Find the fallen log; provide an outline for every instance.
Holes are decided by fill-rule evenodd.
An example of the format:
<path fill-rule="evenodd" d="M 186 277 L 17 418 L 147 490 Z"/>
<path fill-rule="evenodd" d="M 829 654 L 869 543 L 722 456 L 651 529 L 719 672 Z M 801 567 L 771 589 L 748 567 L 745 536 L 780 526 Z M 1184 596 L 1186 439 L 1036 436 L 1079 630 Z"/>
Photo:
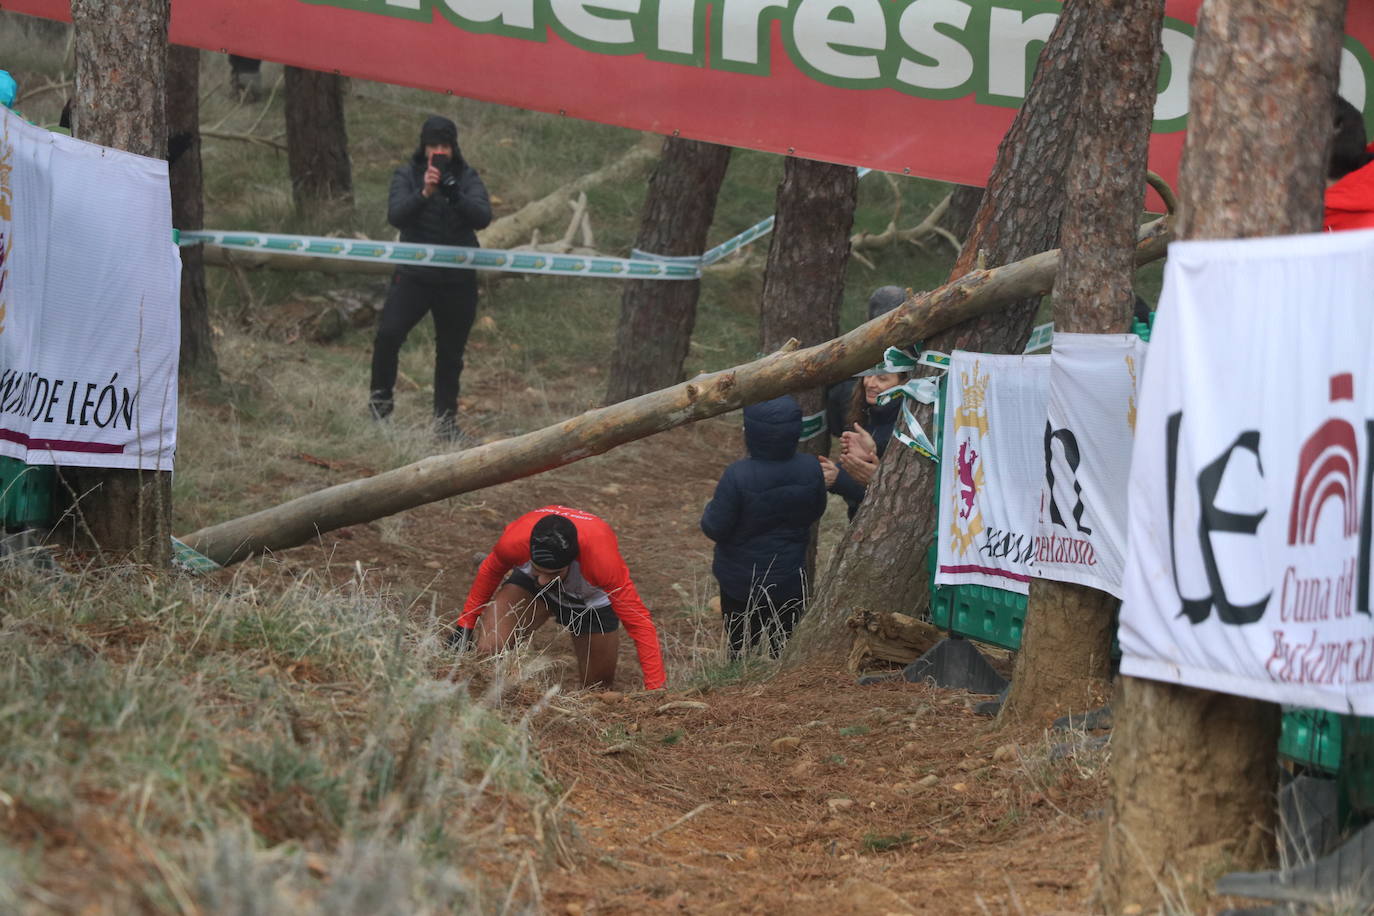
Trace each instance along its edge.
<path fill-rule="evenodd" d="M 261 552 L 298 546 L 328 531 L 381 518 L 431 502 L 560 467 L 649 435 L 787 393 L 843 379 L 878 362 L 886 346 L 915 341 L 1006 303 L 1050 292 L 1060 259 L 1056 249 L 993 270 L 976 270 L 936 290 L 909 297 L 902 306 L 826 343 L 800 350 L 790 348 L 738 367 L 702 375 L 678 385 L 587 412 L 543 429 L 456 453 L 432 456 L 396 469 L 301 496 L 279 506 L 195 531 L 180 539 L 224 566 Z M 1164 219 L 1142 226 L 1136 261 L 1142 264 L 1164 256 L 1170 235 Z"/>
<path fill-rule="evenodd" d="M 946 635 L 943 630 L 927 622 L 900 613 L 870 611 L 866 609 L 856 609 L 845 623 L 855 632 L 847 667 L 852 672 L 859 672 L 869 659 L 905 665 L 913 661 L 935 646 Z"/>

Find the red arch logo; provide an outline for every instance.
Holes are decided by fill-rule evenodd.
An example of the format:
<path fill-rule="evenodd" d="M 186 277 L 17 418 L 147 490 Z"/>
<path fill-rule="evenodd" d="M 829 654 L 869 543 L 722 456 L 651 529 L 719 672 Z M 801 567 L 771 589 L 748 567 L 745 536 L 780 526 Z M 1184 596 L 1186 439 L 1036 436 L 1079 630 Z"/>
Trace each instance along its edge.
<path fill-rule="evenodd" d="M 1359 462 L 1359 452 L 1354 428 L 1345 420 L 1329 419 L 1305 442 L 1300 453 L 1291 509 L 1288 539 L 1289 545 L 1314 543 L 1320 514 L 1328 500 L 1340 500 L 1344 537 L 1355 536 L 1359 526 L 1356 492 Z M 1349 372 L 1330 377 L 1330 401 L 1353 400 L 1353 377 Z"/>

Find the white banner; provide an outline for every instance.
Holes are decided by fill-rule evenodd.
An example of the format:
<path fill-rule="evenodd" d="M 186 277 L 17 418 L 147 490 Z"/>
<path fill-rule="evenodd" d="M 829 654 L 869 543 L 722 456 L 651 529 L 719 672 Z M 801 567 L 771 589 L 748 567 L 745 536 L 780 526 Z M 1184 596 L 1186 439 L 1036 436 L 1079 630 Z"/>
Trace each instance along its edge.
<path fill-rule="evenodd" d="M 176 438 L 180 260 L 173 242 L 167 163 L 45 132 L 0 107 L 0 361 L 0 454 L 32 464 L 171 470 Z"/>
<path fill-rule="evenodd" d="M 1371 476 L 1374 472 L 1374 231 L 1264 239 L 1176 243 L 1170 247 L 1165 285 L 1142 389 L 1129 497 L 1130 534 L 1120 635 L 1123 673 L 1278 702 L 1374 715 L 1374 625 L 1370 611 Z"/>
<path fill-rule="evenodd" d="M 1137 386 L 1147 346 L 1137 335 L 1059 333 L 1054 336 L 1047 421 L 1042 429 L 1045 473 L 1041 481 L 1033 576 L 1091 586 L 1121 597 L 1127 534 L 1127 493 L 1137 402 Z"/>
<path fill-rule="evenodd" d="M 956 351 L 950 356 L 940 469 L 937 583 L 983 585 L 1027 594 L 1034 549 L 1034 533 L 1040 484 L 1044 476 L 1043 427 L 1048 397 L 1050 356 L 993 355 Z"/>

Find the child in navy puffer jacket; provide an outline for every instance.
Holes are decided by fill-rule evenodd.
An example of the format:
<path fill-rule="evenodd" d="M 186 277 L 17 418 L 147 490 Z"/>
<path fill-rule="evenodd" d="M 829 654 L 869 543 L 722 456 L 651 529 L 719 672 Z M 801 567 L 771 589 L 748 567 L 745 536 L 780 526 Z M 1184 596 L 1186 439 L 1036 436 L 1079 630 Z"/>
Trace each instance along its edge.
<path fill-rule="evenodd" d="M 701 518 L 702 531 L 716 543 L 712 569 L 721 589 L 721 610 L 733 657 L 758 644 L 762 633 L 768 630 L 770 654 L 777 656 L 802 611 L 804 599 L 804 565 L 811 530 L 826 508 L 825 482 L 817 456 L 797 452 L 803 414 L 795 398 L 786 396 L 744 408 L 744 428 L 748 456 L 728 466 Z"/>

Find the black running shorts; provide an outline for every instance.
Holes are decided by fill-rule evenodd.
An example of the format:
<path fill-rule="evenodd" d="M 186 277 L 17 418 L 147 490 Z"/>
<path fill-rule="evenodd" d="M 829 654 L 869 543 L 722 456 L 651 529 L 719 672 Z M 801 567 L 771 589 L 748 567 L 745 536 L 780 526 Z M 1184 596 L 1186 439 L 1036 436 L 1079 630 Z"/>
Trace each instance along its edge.
<path fill-rule="evenodd" d="M 609 633 L 619 628 L 620 622 L 610 606 L 590 607 L 581 602 L 564 595 L 556 582 L 542 588 L 533 576 L 518 568 L 511 572 L 505 583 L 517 586 L 544 601 L 559 624 L 566 627 L 573 636 Z"/>

